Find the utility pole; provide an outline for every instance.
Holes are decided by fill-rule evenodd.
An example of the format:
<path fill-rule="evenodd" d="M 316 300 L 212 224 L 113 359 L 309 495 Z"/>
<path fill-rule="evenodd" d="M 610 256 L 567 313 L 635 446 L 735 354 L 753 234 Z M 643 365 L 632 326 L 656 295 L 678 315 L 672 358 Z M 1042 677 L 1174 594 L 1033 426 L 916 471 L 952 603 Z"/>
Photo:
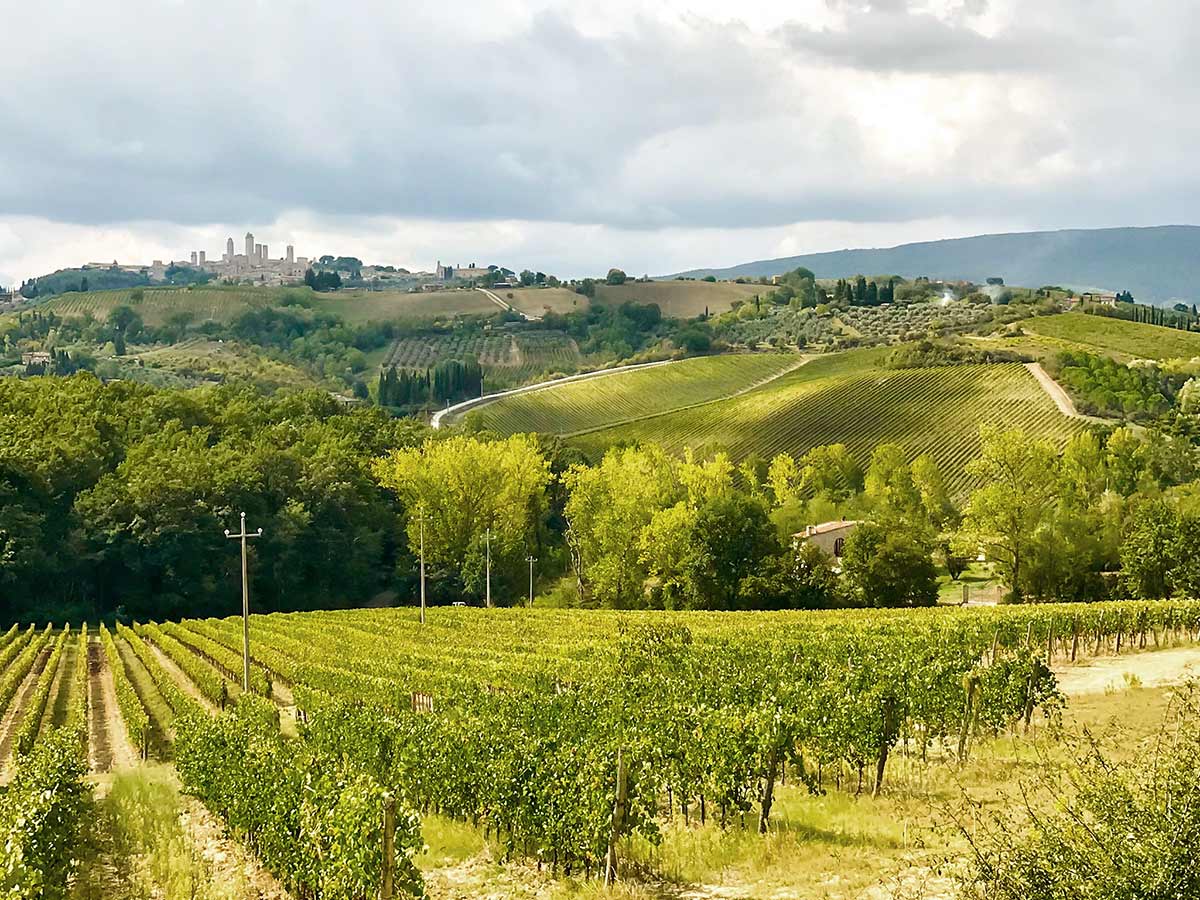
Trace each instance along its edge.
<path fill-rule="evenodd" d="M 425 571 L 425 521 L 426 515 L 423 505 L 419 512 L 420 534 L 420 624 L 424 625 L 426 621 L 426 594 Z"/>
<path fill-rule="evenodd" d="M 241 543 L 242 595 L 243 637 L 243 691 L 249 694 L 250 666 L 248 617 L 249 613 L 248 592 L 247 541 L 262 536 L 264 530 L 260 527 L 255 533 L 248 533 L 246 527 L 246 515 L 244 511 L 240 513 L 240 533 L 234 535 L 227 529 L 223 532 L 228 539 L 238 539 Z"/>
<path fill-rule="evenodd" d="M 490 565 L 490 526 L 486 532 L 486 607 L 491 609 L 493 605 L 491 594 Z"/>
<path fill-rule="evenodd" d="M 537 558 L 531 555 L 527 557 L 527 561 L 529 564 L 529 596 L 528 603 L 529 607 L 533 607 L 534 593 L 534 564 L 537 560 Z"/>

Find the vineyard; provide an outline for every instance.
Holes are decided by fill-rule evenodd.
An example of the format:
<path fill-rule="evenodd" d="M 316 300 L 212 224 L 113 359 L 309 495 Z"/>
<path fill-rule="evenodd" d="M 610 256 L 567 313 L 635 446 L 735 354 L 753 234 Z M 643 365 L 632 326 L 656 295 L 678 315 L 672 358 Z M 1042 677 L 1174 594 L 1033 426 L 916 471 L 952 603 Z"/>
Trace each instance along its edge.
<path fill-rule="evenodd" d="M 780 815 L 776 800 L 785 783 L 811 793 L 880 794 L 894 778 L 888 760 L 965 760 L 978 740 L 1056 713 L 1063 701 L 1047 663 L 1178 644 L 1200 635 L 1200 608 L 1188 603 L 1128 603 L 979 609 L 755 614 L 434 609 L 423 627 L 411 608 L 254 615 L 249 695 L 241 693 L 241 619 L 211 619 L 98 630 L 12 628 L 0 638 L 0 730 L 8 789 L 0 798 L 0 817 L 38 879 L 65 878 L 87 800 L 82 773 L 110 769 L 124 744 L 131 759 L 148 756 L 173 761 L 186 790 L 202 800 L 297 897 L 374 897 L 381 883 L 419 894 L 423 877 L 412 860 L 421 847 L 421 816 L 432 814 L 481 827 L 513 858 L 526 857 L 562 874 L 601 875 L 636 840 L 654 841 L 672 815 L 765 832 Z"/>
<path fill-rule="evenodd" d="M 1034 318 L 1023 324 L 1025 330 L 1063 344 L 1065 349 L 1082 349 L 1090 352 L 1114 356 L 1123 361 L 1131 359 L 1191 359 L 1200 355 L 1200 334 L 1161 326 L 1134 322 L 1116 318 L 1072 312 L 1050 316 Z"/>
<path fill-rule="evenodd" d="M 421 372 L 444 360 L 477 357 L 494 388 L 498 384 L 522 384 L 542 374 L 575 372 L 582 358 L 575 342 L 564 333 L 543 331 L 485 332 L 466 330 L 450 334 L 427 334 L 399 338 L 389 349 L 381 367 L 386 368 L 391 366 Z"/>
<path fill-rule="evenodd" d="M 732 355 L 689 359 L 668 365 L 614 374 L 503 398 L 482 407 L 477 414 L 485 427 L 505 433 L 534 432 L 569 434 L 605 427 L 619 421 L 630 421 L 728 397 L 775 377 L 800 364 L 803 357 L 782 353 Z"/>
<path fill-rule="evenodd" d="M 657 442 L 675 453 L 687 448 L 726 449 L 736 460 L 754 454 L 767 458 L 785 452 L 798 456 L 815 446 L 843 442 L 862 464 L 876 445 L 887 442 L 900 443 L 912 456 L 930 452 L 955 492 L 970 488 L 963 466 L 979 452 L 979 426 L 992 424 L 1013 428 L 1063 444 L 1086 425 L 1061 413 L 1025 368 L 1017 363 L 906 369 L 883 368 L 879 351 L 857 351 L 821 357 L 759 388 L 733 398 L 599 429 L 595 419 L 587 420 L 593 430 L 572 440 L 592 457 L 599 457 L 608 446 L 621 441 Z M 554 419 L 540 419 L 531 411 L 511 422 L 498 417 L 502 404 L 484 411 L 493 427 L 508 429 L 525 422 L 540 424 Z M 540 392 L 523 399 L 528 405 L 549 404 L 554 394 Z M 576 420 L 567 419 L 561 430 L 577 431 Z M 651 381 L 655 370 L 644 374 Z"/>

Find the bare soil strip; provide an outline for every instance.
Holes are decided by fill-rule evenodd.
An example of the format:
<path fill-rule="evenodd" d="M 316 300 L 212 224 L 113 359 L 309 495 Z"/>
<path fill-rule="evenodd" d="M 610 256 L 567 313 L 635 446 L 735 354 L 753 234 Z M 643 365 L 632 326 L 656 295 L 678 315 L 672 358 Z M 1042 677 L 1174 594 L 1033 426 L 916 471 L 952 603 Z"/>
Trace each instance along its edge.
<path fill-rule="evenodd" d="M 89 639 L 90 739 L 91 767 L 93 771 L 102 773 L 134 766 L 138 761 L 137 755 L 132 748 L 117 703 L 113 674 L 109 667 L 98 635 Z"/>
<path fill-rule="evenodd" d="M 1075 665 L 1066 664 L 1054 667 L 1059 686 L 1068 697 L 1100 694 L 1137 685 L 1149 688 L 1177 685 L 1191 678 L 1200 679 L 1200 647 L 1181 647 L 1169 649 L 1148 650 L 1117 656 L 1094 657 Z"/>
<path fill-rule="evenodd" d="M 39 655 L 0 722 L 0 759 L 2 766 L 0 773 L 0 785 L 7 785 L 12 775 L 12 759 L 15 739 L 29 701 L 36 687 L 37 681 L 49 658 L 51 650 L 48 646 Z"/>
<path fill-rule="evenodd" d="M 199 703 L 210 713 L 218 712 L 217 706 L 205 697 L 194 683 L 180 667 L 173 661 L 155 644 L 147 638 L 145 642 L 163 669 L 187 695 Z"/>

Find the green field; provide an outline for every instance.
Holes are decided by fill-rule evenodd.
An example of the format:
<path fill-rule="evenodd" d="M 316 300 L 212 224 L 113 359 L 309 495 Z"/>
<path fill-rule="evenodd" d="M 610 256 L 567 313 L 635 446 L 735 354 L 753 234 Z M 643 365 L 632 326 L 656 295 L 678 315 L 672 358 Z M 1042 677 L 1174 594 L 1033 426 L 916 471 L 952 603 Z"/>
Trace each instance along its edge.
<path fill-rule="evenodd" d="M 1024 330 L 1043 337 L 1066 343 L 1090 352 L 1113 356 L 1125 361 L 1133 358 L 1162 360 L 1173 359 L 1190 359 L 1200 355 L 1200 333 L 1182 331 L 1161 326 L 1134 322 L 1108 317 L 1073 312 L 1035 318 L 1021 324 Z"/>
<path fill-rule="evenodd" d="M 728 311 L 736 300 L 748 301 L 756 294 L 763 294 L 772 290 L 768 286 L 727 282 L 681 281 L 653 281 L 649 282 L 630 282 L 617 286 L 596 284 L 596 301 L 615 305 L 629 300 L 645 304 L 656 303 L 665 317 L 686 319 L 702 315 L 707 311 L 713 315 Z"/>
<path fill-rule="evenodd" d="M 886 351 L 863 350 L 822 356 L 763 385 L 734 397 L 729 395 L 772 374 L 764 360 L 780 360 L 777 356 L 716 357 L 561 386 L 501 400 L 478 411 L 483 425 L 501 432 L 540 431 L 574 435 L 571 442 L 597 459 L 609 445 L 629 441 L 655 442 L 679 454 L 687 447 L 706 450 L 725 449 L 738 459 L 754 454 L 768 458 L 783 451 L 797 456 L 820 444 L 845 443 L 864 464 L 877 443 L 898 442 L 912 454 L 931 453 L 957 492 L 970 487 L 962 466 L 978 452 L 978 427 L 987 424 L 1017 427 L 1062 444 L 1086 423 L 1063 415 L 1024 367 L 1016 363 L 912 369 L 885 368 Z"/>
<path fill-rule="evenodd" d="M 793 353 L 732 355 L 697 358 L 655 367 L 613 374 L 501 399 L 484 407 L 474 414 L 485 428 L 508 433 L 526 431 L 568 434 L 604 427 L 614 422 L 661 414 L 687 406 L 727 397 L 777 375 L 802 362 L 802 358 Z"/>
<path fill-rule="evenodd" d="M 67 294 L 38 305 L 35 309 L 68 317 L 90 315 L 102 321 L 115 306 L 127 305 L 138 311 L 146 325 L 163 325 L 172 314 L 186 312 L 196 322 L 208 320 L 227 323 L 249 309 L 278 305 L 288 297 L 296 297 L 313 310 L 333 314 L 350 323 L 373 321 L 426 321 L 468 314 L 489 315 L 498 312 L 498 307 L 480 292 L 471 290 L 416 293 L 385 291 L 345 291 L 318 295 L 304 287 L 245 287 L 206 286 L 193 288 L 148 288 Z M 142 290 L 141 301 L 133 299 L 133 290 Z"/>

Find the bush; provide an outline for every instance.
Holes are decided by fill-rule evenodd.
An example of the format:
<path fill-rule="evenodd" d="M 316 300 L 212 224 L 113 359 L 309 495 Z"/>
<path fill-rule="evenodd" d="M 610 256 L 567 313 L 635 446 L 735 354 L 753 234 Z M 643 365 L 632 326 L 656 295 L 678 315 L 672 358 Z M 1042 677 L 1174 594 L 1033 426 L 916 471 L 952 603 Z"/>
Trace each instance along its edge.
<path fill-rule="evenodd" d="M 975 825 L 976 809 L 965 814 L 959 830 L 974 850 L 975 862 L 965 884 L 967 896 L 990 900 L 1060 900 L 1082 896 L 1095 900 L 1146 900 L 1200 896 L 1200 769 L 1194 764 L 1200 754 L 1200 698 L 1194 685 L 1185 688 L 1174 702 L 1157 741 L 1127 765 L 1112 759 L 1091 737 L 1076 748 L 1076 760 L 1061 778 L 1048 767 L 1031 768 L 1039 777 L 1005 808 L 1023 812 L 996 814 L 979 829 Z M 1037 807 L 1028 805 L 1029 798 L 1042 798 Z"/>

